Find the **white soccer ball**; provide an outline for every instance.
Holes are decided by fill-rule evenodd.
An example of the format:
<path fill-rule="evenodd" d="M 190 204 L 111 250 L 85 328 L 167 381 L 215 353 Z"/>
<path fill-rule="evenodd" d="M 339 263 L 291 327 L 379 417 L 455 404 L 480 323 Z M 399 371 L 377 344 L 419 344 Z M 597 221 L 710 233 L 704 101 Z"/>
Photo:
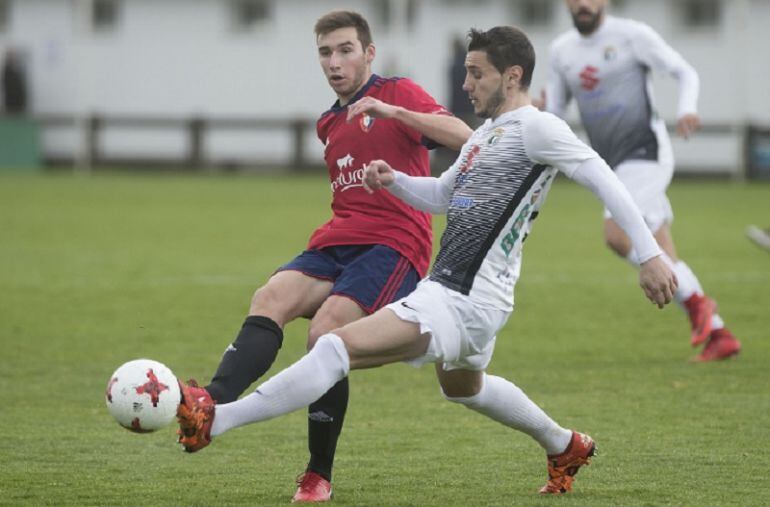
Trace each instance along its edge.
<path fill-rule="evenodd" d="M 135 432 L 151 432 L 168 425 L 175 417 L 181 396 L 177 379 L 170 369 L 162 363 L 147 359 L 138 359 L 123 364 L 111 376 L 107 386 L 105 399 L 108 410 L 121 426 Z"/>

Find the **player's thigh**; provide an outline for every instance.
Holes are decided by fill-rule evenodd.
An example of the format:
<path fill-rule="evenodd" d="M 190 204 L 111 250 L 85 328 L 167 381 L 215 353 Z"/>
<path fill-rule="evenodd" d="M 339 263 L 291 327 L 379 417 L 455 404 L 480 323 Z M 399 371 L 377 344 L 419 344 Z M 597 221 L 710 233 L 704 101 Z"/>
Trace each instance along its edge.
<path fill-rule="evenodd" d="M 677 262 L 678 258 L 673 238 L 671 232 L 671 227 L 668 223 L 664 223 L 655 231 L 654 236 L 661 249 L 666 253 L 673 262 Z"/>
<path fill-rule="evenodd" d="M 345 296 L 335 295 L 330 295 L 322 304 L 311 321 L 308 333 L 308 350 L 312 348 L 319 337 L 328 332 L 365 317 L 367 314 L 357 302 Z"/>
<path fill-rule="evenodd" d="M 478 394 L 483 386 L 483 382 L 484 370 L 471 370 L 461 369 L 445 370 L 441 363 L 435 363 L 437 377 L 442 390 L 445 396 L 454 398 L 463 397 L 470 397 Z"/>
<path fill-rule="evenodd" d="M 430 333 L 421 333 L 419 324 L 405 321 L 401 319 L 390 309 L 384 308 L 371 315 L 358 320 L 334 331 L 344 342 L 350 358 L 350 369 L 357 369 L 374 367 L 415 358 L 426 353 L 430 340 Z"/>
<path fill-rule="evenodd" d="M 328 280 L 316 278 L 295 270 L 286 270 L 275 273 L 264 286 L 256 291 L 251 303 L 249 314 L 269 317 L 282 327 L 288 322 L 299 317 L 311 317 L 316 313 L 330 293 L 333 283 Z"/>
<path fill-rule="evenodd" d="M 419 282 L 419 274 L 408 259 L 392 248 L 382 245 L 370 245 L 372 246 L 346 249 L 338 249 L 338 261 L 342 266 L 341 272 L 337 275 L 329 297 L 323 304 L 311 322 L 308 338 L 308 348 L 312 348 L 318 337 L 325 333 L 373 313 L 384 306 L 412 292 Z"/>
<path fill-rule="evenodd" d="M 632 246 L 631 240 L 630 239 L 619 225 L 611 218 L 605 218 L 604 225 L 604 238 L 607 245 L 620 256 L 624 257 L 628 256 Z"/>

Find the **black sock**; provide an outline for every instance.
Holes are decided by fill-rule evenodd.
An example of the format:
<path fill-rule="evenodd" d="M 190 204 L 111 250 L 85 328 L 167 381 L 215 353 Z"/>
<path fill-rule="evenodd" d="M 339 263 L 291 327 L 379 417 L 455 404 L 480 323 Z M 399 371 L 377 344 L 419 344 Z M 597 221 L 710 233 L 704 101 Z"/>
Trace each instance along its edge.
<path fill-rule="evenodd" d="M 217 403 L 228 403 L 236 400 L 247 388 L 267 371 L 273 363 L 282 344 L 283 334 L 282 330 L 272 319 L 261 316 L 248 316 L 245 321 L 236 339 L 225 352 L 215 374 L 206 389 Z"/>
<path fill-rule="evenodd" d="M 338 382 L 317 401 L 310 405 L 308 415 L 308 445 L 311 455 L 307 470 L 318 473 L 327 480 L 331 481 L 333 463 L 338 439 L 341 432 L 348 402 L 349 392 L 348 378 L 346 377 Z"/>

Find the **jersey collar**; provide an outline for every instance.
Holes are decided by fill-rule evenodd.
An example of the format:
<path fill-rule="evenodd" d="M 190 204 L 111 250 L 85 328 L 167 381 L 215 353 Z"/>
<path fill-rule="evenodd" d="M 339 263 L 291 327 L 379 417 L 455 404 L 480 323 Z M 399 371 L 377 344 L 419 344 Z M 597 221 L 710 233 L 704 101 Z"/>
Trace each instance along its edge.
<path fill-rule="evenodd" d="M 364 96 L 369 89 L 380 77 L 373 73 L 365 84 L 353 97 L 345 106 L 341 106 L 339 99 L 335 102 L 331 108 L 331 112 L 339 112 L 343 110 L 347 107 L 351 105 Z"/>

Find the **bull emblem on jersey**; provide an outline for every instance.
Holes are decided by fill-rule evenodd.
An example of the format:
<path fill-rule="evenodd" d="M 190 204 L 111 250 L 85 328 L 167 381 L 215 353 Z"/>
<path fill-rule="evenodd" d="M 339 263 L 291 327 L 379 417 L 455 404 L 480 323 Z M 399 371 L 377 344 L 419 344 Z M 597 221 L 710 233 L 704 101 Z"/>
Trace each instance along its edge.
<path fill-rule="evenodd" d="M 338 169 L 341 170 L 346 167 L 352 167 L 352 165 L 354 161 L 354 157 L 353 157 L 348 153 L 343 157 L 337 160 Z"/>

